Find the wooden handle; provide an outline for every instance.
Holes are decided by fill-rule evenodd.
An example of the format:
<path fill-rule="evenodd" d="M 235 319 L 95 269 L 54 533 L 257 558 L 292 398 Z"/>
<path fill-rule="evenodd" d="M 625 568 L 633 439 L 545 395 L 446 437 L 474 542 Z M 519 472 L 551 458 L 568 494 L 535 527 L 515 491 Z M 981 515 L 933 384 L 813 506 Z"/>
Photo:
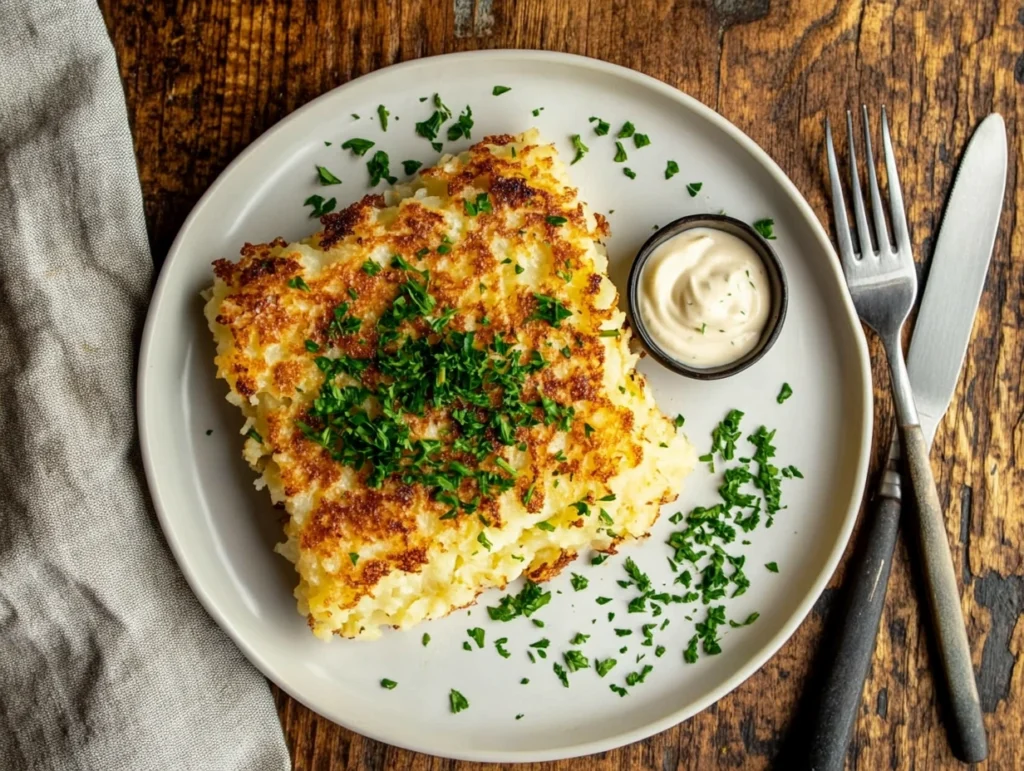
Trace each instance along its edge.
<path fill-rule="evenodd" d="M 964 762 L 981 762 L 987 755 L 987 742 L 969 644 L 943 515 L 930 465 L 927 445 L 919 425 L 901 427 L 902 448 L 916 501 L 916 514 L 913 518 L 913 525 L 918 534 L 923 576 L 925 580 L 932 628 L 948 695 L 954 738 L 954 751 Z"/>
<path fill-rule="evenodd" d="M 808 768 L 818 771 L 840 771 L 844 768 L 851 734 L 861 704 L 863 688 L 872 658 L 883 608 L 900 518 L 900 501 L 889 496 L 876 499 L 873 515 L 865 525 L 866 531 L 862 552 L 851 559 L 846 586 L 845 614 L 842 619 L 829 669 L 826 675 L 811 740 Z"/>

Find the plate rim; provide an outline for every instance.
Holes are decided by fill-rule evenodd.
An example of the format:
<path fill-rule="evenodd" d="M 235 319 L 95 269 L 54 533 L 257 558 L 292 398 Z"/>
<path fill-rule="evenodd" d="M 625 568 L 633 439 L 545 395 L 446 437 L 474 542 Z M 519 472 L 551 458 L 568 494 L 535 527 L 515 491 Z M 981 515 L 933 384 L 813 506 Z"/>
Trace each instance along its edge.
<path fill-rule="evenodd" d="M 408 71 L 435 65 L 440 60 L 520 59 L 570 65 L 623 80 L 670 98 L 732 139 L 757 162 L 792 201 L 826 256 L 835 278 L 845 291 L 845 281 L 833 245 L 811 206 L 776 162 L 750 137 L 718 112 L 680 89 L 645 73 L 589 56 L 551 51 L 502 48 L 448 53 L 418 58 L 374 70 L 333 88 L 294 110 L 249 143 L 220 173 L 195 204 L 178 231 L 161 266 L 148 307 L 140 345 L 136 383 L 136 412 L 142 461 L 151 500 L 166 541 L 192 592 L 207 612 L 244 655 L 268 679 L 312 711 L 353 732 L 392 746 L 439 757 L 479 762 L 539 762 L 577 757 L 607 751 L 649 738 L 687 720 L 721 700 L 763 667 L 792 637 L 828 585 L 850 541 L 866 487 L 873 427 L 873 392 L 870 360 L 866 339 L 847 291 L 840 292 L 843 314 L 853 329 L 864 411 L 860 434 L 860 452 L 856 460 L 853 495 L 848 503 L 835 544 L 805 597 L 777 632 L 721 684 L 690 704 L 638 727 L 596 740 L 544 750 L 480 751 L 431 747 L 351 726 L 345 715 L 313 705 L 289 686 L 287 678 L 260 655 L 232 625 L 204 589 L 175 530 L 171 505 L 166 505 L 158 493 L 158 472 L 151 447 L 155 440 L 147 426 L 149 412 L 147 364 L 156 353 L 156 321 L 169 290 L 170 266 L 178 259 L 191 228 L 221 186 L 273 134 L 298 121 L 315 106 L 356 83 L 386 72 Z"/>

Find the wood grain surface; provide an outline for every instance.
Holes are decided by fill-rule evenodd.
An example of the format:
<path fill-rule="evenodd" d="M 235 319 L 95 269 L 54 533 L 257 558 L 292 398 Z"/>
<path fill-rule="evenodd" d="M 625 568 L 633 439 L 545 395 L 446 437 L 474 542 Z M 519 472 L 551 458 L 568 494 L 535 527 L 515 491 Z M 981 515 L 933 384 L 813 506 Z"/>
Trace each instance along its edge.
<path fill-rule="evenodd" d="M 1024 730 L 1024 557 L 1024 395 L 1020 392 L 1024 363 L 1024 189 L 1017 178 L 1024 159 L 1024 7 L 1006 0 L 963 0 L 900 2 L 725 0 L 689 3 L 659 0 L 481 0 L 243 1 L 100 1 L 118 54 L 134 135 L 154 257 L 159 263 L 190 208 L 231 159 L 267 128 L 315 96 L 363 74 L 398 61 L 475 48 L 539 48 L 583 54 L 631 67 L 671 83 L 717 110 L 751 136 L 782 166 L 829 228 L 823 150 L 823 119 L 862 104 L 887 106 L 898 148 L 913 237 L 924 275 L 957 159 L 975 125 L 992 110 L 1004 114 L 1010 139 L 1010 166 L 1002 225 L 961 383 L 931 451 L 956 562 L 991 747 L 987 769 L 1021 768 Z M 815 679 L 814 666 L 842 569 L 797 633 L 767 665 L 728 697 L 682 725 L 637 744 L 593 757 L 527 767 L 568 771 L 630 769 L 792 768 Z M 858 770 L 955 768 L 938 711 L 922 612 L 904 545 L 900 544 L 874 661 L 847 765 Z M 468 771 L 479 766 L 408 753 L 353 734 L 323 719 L 275 689 L 279 713 L 297 769 L 391 769 Z M 877 387 L 875 465 L 891 424 L 891 405 L 885 388 Z M 872 342 L 876 384 L 888 381 L 878 346 Z"/>

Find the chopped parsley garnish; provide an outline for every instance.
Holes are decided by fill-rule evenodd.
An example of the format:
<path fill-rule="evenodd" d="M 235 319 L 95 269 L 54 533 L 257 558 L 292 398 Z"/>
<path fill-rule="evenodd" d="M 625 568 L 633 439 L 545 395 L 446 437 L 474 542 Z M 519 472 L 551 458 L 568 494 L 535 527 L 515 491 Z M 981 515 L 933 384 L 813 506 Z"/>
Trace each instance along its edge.
<path fill-rule="evenodd" d="M 563 658 L 569 671 L 574 672 L 590 667 L 590 661 L 583 653 L 577 650 L 570 650 L 563 653 Z"/>
<path fill-rule="evenodd" d="M 312 218 L 317 217 L 321 217 L 334 210 L 336 203 L 336 199 L 332 198 L 325 200 L 322 196 L 316 195 L 311 195 L 304 201 L 303 206 L 313 206 L 309 216 Z"/>
<path fill-rule="evenodd" d="M 683 654 L 684 660 L 688 663 L 695 663 L 698 659 L 698 645 L 699 639 L 698 635 L 693 635 L 689 641 L 688 645 Z"/>
<path fill-rule="evenodd" d="M 670 179 L 680 171 L 679 167 L 677 162 L 673 160 L 669 160 L 667 163 L 665 173 L 665 178 L 666 180 Z"/>
<path fill-rule="evenodd" d="M 463 644 L 463 650 L 472 652 L 472 647 L 468 641 L 464 641 Z"/>
<path fill-rule="evenodd" d="M 441 100 L 438 94 L 435 93 L 433 98 L 435 107 L 436 108 L 430 117 L 425 121 L 415 123 L 415 129 L 417 134 L 433 142 L 436 138 L 444 122 L 451 118 L 452 114 L 450 110 Z M 440 151 L 439 145 L 434 150 Z"/>
<path fill-rule="evenodd" d="M 469 708 L 469 703 L 465 696 L 455 689 L 451 689 L 449 695 L 450 709 L 452 713 L 458 713 Z"/>
<path fill-rule="evenodd" d="M 503 646 L 508 642 L 508 638 L 503 637 L 494 641 L 494 644 L 497 651 L 503 658 L 509 658 L 512 654 Z"/>
<path fill-rule="evenodd" d="M 530 680 L 528 680 L 530 679 L 525 677 L 520 680 L 520 684 L 523 685 L 529 684 Z"/>
<path fill-rule="evenodd" d="M 376 144 L 373 141 L 360 138 L 353 138 L 342 143 L 341 148 L 351 150 L 355 155 L 362 156 Z"/>
<path fill-rule="evenodd" d="M 677 429 L 682 427 L 685 422 L 685 417 L 681 414 L 677 414 L 673 421 L 674 425 Z"/>
<path fill-rule="evenodd" d="M 249 438 L 261 444 L 263 443 L 263 439 L 261 435 L 257 432 L 255 428 L 250 428 L 246 435 Z"/>
<path fill-rule="evenodd" d="M 568 688 L 569 684 L 566 671 L 561 665 L 554 661 L 553 666 L 553 670 L 561 682 L 564 687 Z"/>
<path fill-rule="evenodd" d="M 470 216 L 476 216 L 481 213 L 492 213 L 493 209 L 487 192 L 477 194 L 474 202 L 464 198 L 464 206 L 466 214 Z"/>
<path fill-rule="evenodd" d="M 788 382 L 784 382 L 777 397 L 777 403 L 780 404 L 784 403 L 787 399 L 791 397 L 793 393 L 792 389 Z"/>
<path fill-rule="evenodd" d="M 569 318 L 573 314 L 558 299 L 535 293 L 533 295 L 537 302 L 537 309 L 526 320 L 536 319 L 548 322 L 553 328 L 560 328 L 562 320 Z"/>
<path fill-rule="evenodd" d="M 616 684 L 610 684 L 609 688 L 616 693 L 621 697 L 627 696 L 628 691 L 624 688 Z"/>
<path fill-rule="evenodd" d="M 759 617 L 759 612 L 752 612 L 746 619 L 746 620 L 741 623 L 736 622 L 730 619 L 729 622 L 730 627 L 734 628 L 738 628 L 748 626 L 754 623 Z"/>
<path fill-rule="evenodd" d="M 589 148 L 583 143 L 579 134 L 575 134 L 571 136 L 572 145 L 576 152 L 574 159 L 571 161 L 570 165 L 573 165 L 582 159 L 589 150 Z"/>
<path fill-rule="evenodd" d="M 590 637 L 590 635 L 586 635 L 581 633 L 577 633 L 570 641 L 570 645 L 581 645 L 585 643 Z"/>
<path fill-rule="evenodd" d="M 484 531 L 482 531 L 478 534 L 477 541 L 489 551 L 490 551 L 492 547 L 492 543 L 488 540 Z"/>
<path fill-rule="evenodd" d="M 514 267 L 514 272 L 518 275 L 524 272 L 525 270 L 521 265 L 517 263 Z"/>
<path fill-rule="evenodd" d="M 765 500 L 765 511 L 768 517 L 767 526 L 771 526 L 774 514 L 781 508 L 781 490 L 779 470 L 770 462 L 775 454 L 775 448 L 773 442 L 775 431 L 767 431 L 766 427 L 762 426 L 747 438 L 757 448 L 752 460 L 758 463 L 758 471 L 753 480 L 755 486 L 759 488 Z"/>
<path fill-rule="evenodd" d="M 598 605 L 604 605 L 612 601 L 612 598 L 608 597 L 599 597 L 595 599 Z"/>
<path fill-rule="evenodd" d="M 596 122 L 594 129 L 595 134 L 599 136 L 604 136 L 608 134 L 610 129 L 610 124 L 596 116 L 589 117 L 589 122 Z"/>
<path fill-rule="evenodd" d="M 635 613 L 646 612 L 646 605 L 647 595 L 640 595 L 629 602 L 628 607 L 628 613 Z"/>
<path fill-rule="evenodd" d="M 607 337 L 616 338 L 620 337 L 621 333 L 621 329 L 610 329 L 608 330 L 600 330 L 598 334 L 599 337 Z"/>
<path fill-rule="evenodd" d="M 712 444 L 711 453 L 720 453 L 724 460 L 733 460 L 735 452 L 735 444 L 741 435 L 739 424 L 744 415 L 741 411 L 733 409 L 727 415 L 712 432 Z"/>
<path fill-rule="evenodd" d="M 361 270 L 369 276 L 376 276 L 383 268 L 375 261 L 367 259 L 361 267 Z"/>
<path fill-rule="evenodd" d="M 447 137 L 449 141 L 456 141 L 463 137 L 467 139 L 471 138 L 470 132 L 474 125 L 471 107 L 467 105 L 463 113 L 459 115 L 456 122 L 448 128 Z"/>
<path fill-rule="evenodd" d="M 599 554 L 595 555 L 591 558 L 591 565 L 599 565 L 606 561 L 609 555 L 604 553 Z"/>
<path fill-rule="evenodd" d="M 686 189 L 690 197 L 696 197 L 697 193 L 701 190 L 703 182 L 692 182 L 687 184 Z"/>
<path fill-rule="evenodd" d="M 603 660 L 595 659 L 594 666 L 597 673 L 600 677 L 604 677 L 614 668 L 617 663 L 617 660 L 613 658 L 607 658 Z"/>
<path fill-rule="evenodd" d="M 439 142 L 431 142 L 431 146 L 434 151 L 437 152 L 441 152 L 443 148 L 443 144 Z"/>
<path fill-rule="evenodd" d="M 561 226 L 567 223 L 568 219 L 564 217 L 560 216 L 556 216 L 552 215 L 545 218 L 547 223 L 551 225 L 556 227 Z"/>
<path fill-rule="evenodd" d="M 381 688 L 382 687 L 389 690 L 393 690 L 398 684 L 398 682 L 385 678 L 380 681 Z"/>
<path fill-rule="evenodd" d="M 653 669 L 652 665 L 646 664 L 641 671 L 629 673 L 626 678 L 626 684 L 629 686 L 634 686 L 638 684 L 643 683 L 646 677 Z"/>
<path fill-rule="evenodd" d="M 540 529 L 548 532 L 552 532 L 555 530 L 555 526 L 548 521 L 542 521 L 537 523 L 536 527 Z"/>
<path fill-rule="evenodd" d="M 571 578 L 571 585 L 575 591 L 581 591 L 587 588 L 589 582 L 587 578 L 577 573 L 572 573 Z"/>
<path fill-rule="evenodd" d="M 655 656 L 659 658 L 663 656 L 666 650 L 665 646 L 660 645 L 655 648 Z"/>
<path fill-rule="evenodd" d="M 635 147 L 638 149 L 647 146 L 651 144 L 649 137 L 645 134 L 635 133 L 633 136 Z"/>
<path fill-rule="evenodd" d="M 628 636 L 632 635 L 632 630 L 630 629 L 615 628 L 614 631 L 616 635 L 621 637 Z"/>
<path fill-rule="evenodd" d="M 620 141 L 616 141 L 616 153 L 613 160 L 617 163 L 625 162 L 628 158 L 627 154 L 623 145 Z"/>
<path fill-rule="evenodd" d="M 359 558 L 359 554 L 352 551 L 349 555 L 350 560 L 353 566 L 357 565 Z"/>
<path fill-rule="evenodd" d="M 776 562 L 773 561 L 765 564 L 765 568 L 769 571 L 773 573 L 778 573 L 779 569 Z"/>
<path fill-rule="evenodd" d="M 386 133 L 388 125 L 388 117 L 391 113 L 382 104 L 378 106 L 377 111 L 382 129 Z"/>
<path fill-rule="evenodd" d="M 428 633 L 424 633 L 421 639 L 421 643 L 424 648 L 430 643 L 431 637 Z"/>
<path fill-rule="evenodd" d="M 519 720 L 523 718 L 524 717 L 524 713 L 518 713 L 515 717 L 516 720 Z"/>
<path fill-rule="evenodd" d="M 377 151 L 367 163 L 367 167 L 370 177 L 370 187 L 376 186 L 382 179 L 386 179 L 389 184 L 394 184 L 398 179 L 390 174 L 389 165 L 389 157 L 387 153 L 383 151 Z"/>
<path fill-rule="evenodd" d="M 433 330 L 441 332 L 451 315 L 448 311 L 435 315 L 436 301 L 429 291 L 429 271 L 415 269 L 399 256 L 392 263 L 408 274 L 391 306 L 377 319 L 378 343 L 376 354 L 370 359 L 318 357 L 317 364 L 329 376 L 309 411 L 298 423 L 305 437 L 329 450 L 334 460 L 357 469 L 368 467 L 366 484 L 378 489 L 386 478 L 394 477 L 406 484 L 420 483 L 455 516 L 456 509 L 468 510 L 475 489 L 478 501 L 514 487 L 514 474 L 494 450 L 490 432 L 492 428 L 504 444 L 512 444 L 516 427 L 556 423 L 562 431 L 570 428 L 573 409 L 544 396 L 528 402 L 519 398 L 527 375 L 545 366 L 544 358 L 535 350 L 526 361 L 508 345 L 497 340 L 488 347 L 476 346 L 474 332 L 446 331 L 439 340 L 409 338 L 399 332 L 403 322 L 424 317 Z M 414 440 L 402 413 L 421 415 L 427 405 L 450 409 L 459 431 L 448 439 Z M 334 336 L 359 331 L 363 321 L 350 315 L 347 302 L 336 307 L 327 331 Z M 359 383 L 341 388 L 332 378 L 341 372 L 359 380 L 371 361 L 382 379 L 374 378 L 374 391 Z M 371 417 L 364 402 L 372 395 L 385 408 Z M 451 446 L 459 454 L 449 460 L 442 451 Z"/>
<path fill-rule="evenodd" d="M 498 96 L 511 91 L 511 87 L 497 85 L 492 88 L 492 96 Z"/>
<path fill-rule="evenodd" d="M 632 136 L 635 132 L 635 127 L 631 122 L 627 121 L 620 130 L 617 135 L 618 138 L 628 138 Z"/>
<path fill-rule="evenodd" d="M 340 184 L 343 182 L 326 168 L 322 166 L 317 165 L 316 168 L 321 185 L 331 185 Z"/>
<path fill-rule="evenodd" d="M 636 174 L 633 170 L 626 166 L 623 170 L 624 175 L 631 179 L 636 179 Z"/>
<path fill-rule="evenodd" d="M 537 584 L 527 580 L 525 586 L 517 595 L 511 594 L 502 597 L 497 607 L 489 606 L 487 610 L 491 619 L 497 621 L 509 621 L 521 615 L 528 617 L 551 601 L 551 591 L 544 592 Z"/>
<path fill-rule="evenodd" d="M 624 564 L 624 568 L 626 572 L 641 592 L 647 592 L 651 587 L 651 582 L 649 577 L 639 569 L 631 557 L 627 557 Z"/>
<path fill-rule="evenodd" d="M 288 280 L 287 285 L 288 287 L 299 290 L 308 292 L 311 289 L 301 276 L 298 276 Z"/>
<path fill-rule="evenodd" d="M 775 237 L 773 229 L 774 225 L 774 219 L 766 218 L 754 222 L 753 227 L 757 233 L 767 240 L 774 240 Z"/>
<path fill-rule="evenodd" d="M 402 162 L 405 175 L 412 175 L 423 166 L 422 162 L 415 160 L 406 160 Z"/>
<path fill-rule="evenodd" d="M 341 336 L 347 334 L 352 334 L 357 332 L 361 329 L 362 320 L 353 316 L 349 315 L 349 302 L 344 302 L 335 307 L 332 314 L 333 318 L 329 324 L 327 330 L 329 336 Z"/>

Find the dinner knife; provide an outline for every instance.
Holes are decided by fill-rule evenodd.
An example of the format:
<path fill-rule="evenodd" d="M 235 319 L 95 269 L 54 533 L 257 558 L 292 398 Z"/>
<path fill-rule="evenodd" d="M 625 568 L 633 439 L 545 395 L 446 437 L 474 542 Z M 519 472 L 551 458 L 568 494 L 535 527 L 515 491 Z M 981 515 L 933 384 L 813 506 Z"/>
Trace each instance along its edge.
<path fill-rule="evenodd" d="M 958 381 L 996 237 L 1004 197 L 1007 162 L 1007 143 L 1004 120 L 994 113 L 981 122 L 966 148 L 947 204 L 907 359 L 907 368 L 926 443 L 930 448 L 938 424 L 950 403 Z M 840 771 L 844 768 L 847 750 L 874 650 L 899 525 L 901 504 L 900 453 L 898 435 L 894 433 L 886 466 L 874 500 L 872 517 L 864 524 L 863 554 L 849 566 L 847 602 L 815 720 L 810 747 L 809 767 L 817 771 Z M 968 762 L 978 762 L 988 754 L 980 708 L 955 716 L 962 734 L 955 752 Z M 977 705 L 978 699 L 974 673 L 969 660 L 958 665 L 967 672 L 944 672 L 948 682 L 956 675 L 973 693 L 962 694 L 967 705 Z M 945 528 L 933 533 L 922 527 L 922 538 L 947 539 Z M 945 540 L 937 545 L 949 552 Z"/>

